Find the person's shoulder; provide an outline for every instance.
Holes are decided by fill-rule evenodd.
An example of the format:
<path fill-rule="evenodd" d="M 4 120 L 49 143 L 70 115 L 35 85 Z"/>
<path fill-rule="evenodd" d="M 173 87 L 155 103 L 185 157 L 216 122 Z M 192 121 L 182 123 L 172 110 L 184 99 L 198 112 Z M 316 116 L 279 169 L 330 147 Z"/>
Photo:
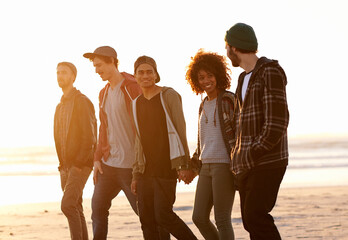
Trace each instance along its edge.
<path fill-rule="evenodd" d="M 133 75 L 130 74 L 125 72 L 121 72 L 122 76 L 125 78 L 121 86 L 121 88 L 127 89 L 127 90 L 131 91 L 135 91 L 137 94 L 141 92 L 141 89 Z"/>
<path fill-rule="evenodd" d="M 278 61 L 279 60 L 271 59 L 270 59 L 266 57 L 261 57 L 257 62 L 255 69 L 253 72 L 255 71 L 256 72 L 268 70 L 273 69 L 278 69 L 282 71 L 284 71 L 280 65 Z"/>
<path fill-rule="evenodd" d="M 182 100 L 181 95 L 175 90 L 173 88 L 164 86 L 161 91 L 162 93 L 163 98 L 165 102 L 171 104 L 176 103 L 181 104 Z"/>
<path fill-rule="evenodd" d="M 86 104 L 93 105 L 93 103 L 91 101 L 86 95 L 79 91 L 78 90 L 75 97 L 75 101 L 80 105 L 81 104 Z"/>
<path fill-rule="evenodd" d="M 163 95 L 172 96 L 179 96 L 181 97 L 179 93 L 174 89 L 172 87 L 168 87 L 164 86 L 162 88 Z"/>
<path fill-rule="evenodd" d="M 220 95 L 220 99 L 226 100 L 226 99 L 228 100 L 232 100 L 233 102 L 235 98 L 235 94 L 234 93 L 230 91 L 225 90 L 223 91 L 218 95 Z"/>
<path fill-rule="evenodd" d="M 75 100 L 78 99 L 83 99 L 87 98 L 88 100 L 87 96 L 83 94 L 80 90 L 76 90 L 75 96 Z"/>
<path fill-rule="evenodd" d="M 222 96 L 225 97 L 233 97 L 236 95 L 232 92 L 227 90 L 225 90 L 222 92 Z"/>
<path fill-rule="evenodd" d="M 284 83 L 285 84 L 287 83 L 287 79 L 286 74 L 284 70 L 280 65 L 278 61 L 279 60 L 269 59 L 265 57 L 261 57 L 258 61 L 254 71 L 253 72 L 258 80 L 259 81 L 264 81 L 264 79 L 275 80 L 281 79 Z"/>
<path fill-rule="evenodd" d="M 56 106 L 55 112 L 56 110 L 56 113 L 62 104 L 60 101 Z"/>
<path fill-rule="evenodd" d="M 135 77 L 133 75 L 126 72 L 121 72 L 121 74 L 125 79 L 123 83 L 123 85 L 127 86 L 128 85 L 138 84 L 137 83 Z"/>

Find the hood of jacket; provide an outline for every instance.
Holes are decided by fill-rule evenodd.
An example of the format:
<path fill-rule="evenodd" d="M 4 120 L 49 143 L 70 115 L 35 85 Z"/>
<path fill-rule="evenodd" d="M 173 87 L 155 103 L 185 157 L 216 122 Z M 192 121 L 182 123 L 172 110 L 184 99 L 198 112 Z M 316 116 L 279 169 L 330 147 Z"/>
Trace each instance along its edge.
<path fill-rule="evenodd" d="M 286 75 L 283 69 L 279 64 L 277 60 L 269 59 L 265 57 L 260 57 L 262 58 L 259 58 L 252 72 L 253 72 L 251 79 L 255 78 L 252 76 L 256 76 L 260 73 L 266 68 L 270 66 L 275 67 L 281 71 L 284 76 L 284 83 L 286 86 L 287 82 Z M 246 73 L 245 71 L 241 74 L 244 76 L 239 78 L 240 80 L 244 79 Z"/>

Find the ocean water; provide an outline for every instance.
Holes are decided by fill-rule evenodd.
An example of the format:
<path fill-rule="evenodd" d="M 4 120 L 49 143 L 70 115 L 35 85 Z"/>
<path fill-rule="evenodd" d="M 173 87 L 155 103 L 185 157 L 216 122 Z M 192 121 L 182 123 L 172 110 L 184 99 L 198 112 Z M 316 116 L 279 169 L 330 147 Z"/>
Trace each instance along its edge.
<path fill-rule="evenodd" d="M 11 204 L 58 201 L 62 198 L 62 193 L 60 186 L 60 180 L 57 168 L 58 162 L 54 147 L 33 147 L 31 148 L 22 148 L 0 149 L 0 187 L 1 191 L 0 206 Z M 297 187 L 333 186 L 348 185 L 348 138 L 341 137 L 337 138 L 331 137 L 319 137 L 317 138 L 293 138 L 289 140 L 289 153 L 290 151 L 289 165 L 281 186 L 282 188 Z M 179 182 L 177 189 L 178 192 L 195 191 L 197 177 L 189 186 Z M 84 198 L 91 198 L 93 193 L 93 183 L 91 175 L 85 187 L 84 194 Z M 193 152 L 195 144 L 191 144 L 190 150 Z"/>

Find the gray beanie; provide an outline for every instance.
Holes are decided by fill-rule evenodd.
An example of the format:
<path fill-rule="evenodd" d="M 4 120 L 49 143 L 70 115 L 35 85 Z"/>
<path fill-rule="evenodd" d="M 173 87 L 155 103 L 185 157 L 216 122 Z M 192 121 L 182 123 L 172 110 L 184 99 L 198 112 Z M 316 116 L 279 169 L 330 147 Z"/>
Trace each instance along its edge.
<path fill-rule="evenodd" d="M 243 50 L 252 51 L 257 51 L 258 45 L 257 39 L 254 31 L 252 27 L 246 24 L 242 23 L 238 23 L 234 25 L 226 32 L 225 40 L 229 45 Z"/>
<path fill-rule="evenodd" d="M 58 63 L 57 67 L 61 66 L 62 65 L 69 67 L 75 76 L 75 78 L 77 74 L 77 70 L 75 66 L 75 65 L 69 62 L 61 62 L 59 63 Z"/>

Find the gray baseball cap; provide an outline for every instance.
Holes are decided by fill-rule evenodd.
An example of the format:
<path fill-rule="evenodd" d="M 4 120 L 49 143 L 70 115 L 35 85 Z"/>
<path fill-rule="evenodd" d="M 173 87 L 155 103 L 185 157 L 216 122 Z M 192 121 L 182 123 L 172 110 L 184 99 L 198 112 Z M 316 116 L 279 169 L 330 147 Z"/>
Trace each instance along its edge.
<path fill-rule="evenodd" d="M 98 47 L 93 53 L 87 53 L 83 54 L 84 57 L 90 59 L 92 59 L 97 56 L 113 57 L 113 58 L 117 59 L 117 55 L 116 50 L 109 46 L 100 46 L 102 47 Z"/>

